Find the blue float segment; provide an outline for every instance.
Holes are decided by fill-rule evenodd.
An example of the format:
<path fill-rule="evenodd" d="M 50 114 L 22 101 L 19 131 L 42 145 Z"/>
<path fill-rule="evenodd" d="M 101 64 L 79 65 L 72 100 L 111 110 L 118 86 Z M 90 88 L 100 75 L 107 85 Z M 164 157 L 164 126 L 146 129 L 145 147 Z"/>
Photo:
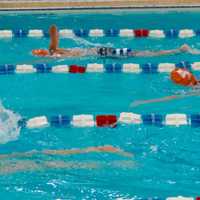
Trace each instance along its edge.
<path fill-rule="evenodd" d="M 178 37 L 179 31 L 174 29 L 172 29 L 165 31 L 165 33 L 166 37 L 170 38 L 174 38 Z"/>
<path fill-rule="evenodd" d="M 142 115 L 142 119 L 144 124 L 147 125 L 151 125 L 162 126 L 163 124 L 163 117 L 162 115 L 154 114 L 144 114 L 146 115 Z"/>
<path fill-rule="evenodd" d="M 38 73 L 47 73 L 51 72 L 51 67 L 47 64 L 37 64 L 33 66 L 36 68 L 36 69 Z"/>
<path fill-rule="evenodd" d="M 49 31 L 48 30 L 44 30 L 43 33 L 45 38 L 46 36 L 46 38 L 50 37 Z"/>
<path fill-rule="evenodd" d="M 74 30 L 74 34 L 79 37 L 87 37 L 89 33 L 89 31 L 85 29 L 76 29 L 78 30 Z"/>
<path fill-rule="evenodd" d="M 200 127 L 200 114 L 192 114 L 190 117 L 191 122 L 191 126 L 196 127 Z"/>
<path fill-rule="evenodd" d="M 11 64 L 6 64 L 4 65 L 0 65 L 0 74 L 13 74 L 15 71 L 15 66 Z"/>
<path fill-rule="evenodd" d="M 26 121 L 28 121 L 24 118 L 23 118 L 19 120 L 18 123 L 18 127 L 23 128 L 27 127 L 26 126 Z"/>
<path fill-rule="evenodd" d="M 109 37 L 114 37 L 119 35 L 119 30 L 115 29 L 108 29 L 110 30 L 105 30 L 105 35 Z"/>
<path fill-rule="evenodd" d="M 157 64 L 147 63 L 145 64 L 143 64 L 142 67 L 143 73 L 157 73 L 158 72 L 158 68 Z"/>
<path fill-rule="evenodd" d="M 127 56 L 131 56 L 130 55 L 132 51 L 131 47 L 130 49 L 129 47 L 127 50 Z"/>
<path fill-rule="evenodd" d="M 27 37 L 28 33 L 28 31 L 23 29 L 18 29 L 13 31 L 15 37 L 21 38 L 22 37 Z"/>
<path fill-rule="evenodd" d="M 109 73 L 120 73 L 122 70 L 122 65 L 120 64 L 106 64 L 105 67 L 106 72 Z"/>
<path fill-rule="evenodd" d="M 190 62 L 186 61 L 182 61 L 182 62 L 176 64 L 176 67 L 180 68 L 184 68 L 190 70 L 191 70 L 191 66 L 192 67 Z"/>
<path fill-rule="evenodd" d="M 200 29 L 196 29 L 198 30 L 194 30 L 196 35 L 196 36 L 200 36 Z"/>
<path fill-rule="evenodd" d="M 50 122 L 52 126 L 66 126 L 70 125 L 71 119 L 69 116 L 61 115 L 57 115 L 59 116 L 53 116 L 50 118 Z"/>

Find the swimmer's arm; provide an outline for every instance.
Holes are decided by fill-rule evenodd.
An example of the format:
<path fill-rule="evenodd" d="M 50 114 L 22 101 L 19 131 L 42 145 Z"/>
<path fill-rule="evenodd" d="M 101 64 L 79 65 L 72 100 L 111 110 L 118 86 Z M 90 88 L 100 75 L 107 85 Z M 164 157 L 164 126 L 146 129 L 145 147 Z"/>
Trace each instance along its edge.
<path fill-rule="evenodd" d="M 171 49 L 173 50 L 169 50 L 153 51 L 148 51 L 150 50 L 142 51 L 133 51 L 133 52 L 132 56 L 143 57 L 159 56 L 165 55 L 169 55 L 178 54 L 182 52 L 180 49 Z"/>
<path fill-rule="evenodd" d="M 190 49 L 187 51 L 191 54 L 196 55 L 200 55 L 200 50 L 198 49 Z"/>
<path fill-rule="evenodd" d="M 199 49 L 195 49 L 186 44 L 185 44 L 181 46 L 180 49 L 181 51 L 190 53 L 191 54 L 196 55 L 200 55 L 200 50 Z"/>
<path fill-rule="evenodd" d="M 50 38 L 49 50 L 56 51 L 58 49 L 59 43 L 59 36 L 57 28 L 55 25 L 52 25 L 49 30 Z"/>
<path fill-rule="evenodd" d="M 135 101 L 130 104 L 130 107 L 136 107 L 140 105 L 148 104 L 152 103 L 161 102 L 167 101 L 179 98 L 183 97 L 182 96 L 174 95 L 170 96 L 168 96 L 161 98 L 152 99 L 146 100 L 141 100 Z"/>
<path fill-rule="evenodd" d="M 187 94 L 180 94 L 168 96 L 160 98 L 151 99 L 147 100 L 143 100 L 135 101 L 130 104 L 130 107 L 135 107 L 146 104 L 155 103 L 168 101 L 172 100 L 186 98 L 184 97 L 199 96 L 200 94 L 199 90 L 196 86 L 197 89 L 186 93 Z"/>

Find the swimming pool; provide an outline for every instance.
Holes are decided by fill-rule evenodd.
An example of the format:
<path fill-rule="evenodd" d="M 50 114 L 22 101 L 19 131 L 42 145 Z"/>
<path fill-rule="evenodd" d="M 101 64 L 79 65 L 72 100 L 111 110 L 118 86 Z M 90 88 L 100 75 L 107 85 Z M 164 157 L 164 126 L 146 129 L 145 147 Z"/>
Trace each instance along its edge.
<path fill-rule="evenodd" d="M 73 14 L 58 13 L 41 14 L 22 14 L 0 14 L 0 30 L 12 30 L 12 37 L 2 37 L 0 41 L 1 67 L 0 90 L 2 105 L 15 113 L 9 113 L 12 124 L 5 125 L 1 124 L 4 128 L 1 132 L 1 141 L 0 150 L 1 154 L 11 154 L 15 152 L 24 152 L 37 151 L 35 155 L 20 157 L 14 156 L 0 161 L 0 192 L 1 196 L 10 199 L 115 199 L 154 198 L 163 199 L 167 197 L 182 195 L 188 197 L 198 197 L 200 189 L 200 164 L 199 155 L 200 129 L 185 125 L 181 126 L 158 126 L 143 124 L 119 124 L 114 128 L 85 127 L 81 128 L 71 125 L 58 127 L 52 126 L 37 129 L 17 128 L 17 121 L 22 118 L 30 119 L 36 116 L 47 116 L 49 120 L 53 116 L 63 115 L 70 116 L 84 114 L 90 114 L 94 116 L 104 114 L 113 114 L 119 116 L 123 112 L 132 112 L 144 115 L 153 113 L 164 115 L 172 113 L 184 113 L 188 116 L 193 113 L 199 113 L 199 96 L 190 97 L 172 101 L 143 105 L 133 108 L 129 106 L 132 101 L 143 99 L 149 99 L 171 95 L 175 93 L 189 90 L 173 84 L 169 79 L 169 73 L 156 73 L 148 70 L 140 73 L 123 73 L 122 67 L 115 73 L 89 73 L 44 73 L 16 74 L 12 67 L 24 64 L 31 65 L 45 63 L 51 66 L 77 64 L 85 67 L 89 63 L 96 63 L 105 65 L 114 64 L 136 63 L 142 66 L 146 63 L 178 63 L 185 61 L 192 63 L 200 60 L 199 56 L 185 54 L 148 58 L 109 59 L 89 58 L 60 59 L 47 61 L 33 57 L 30 53 L 32 49 L 48 47 L 49 37 L 27 37 L 27 31 L 35 29 L 42 29 L 46 32 L 51 24 L 56 24 L 59 29 L 82 29 L 86 30 L 97 29 L 107 30 L 112 29 L 126 29 L 175 30 L 186 29 L 199 30 L 199 24 L 200 12 L 175 11 L 171 12 L 116 11 L 108 14 L 77 13 Z M 136 49 L 153 49 L 157 50 L 174 48 L 186 43 L 200 49 L 198 33 L 195 37 L 187 38 L 157 38 L 111 37 L 104 37 L 62 38 L 60 43 L 61 47 L 89 47 L 100 44 L 118 48 L 125 47 Z M 117 155 L 105 153 L 93 153 L 68 156 L 44 155 L 40 153 L 42 150 L 83 148 L 103 145 L 112 145 L 134 154 L 134 158 L 127 158 Z M 25 37 L 17 37 L 18 30 L 25 30 Z M 11 74 L 7 74 L 8 65 L 4 64 L 11 64 Z M 198 75 L 198 71 L 194 72 Z"/>

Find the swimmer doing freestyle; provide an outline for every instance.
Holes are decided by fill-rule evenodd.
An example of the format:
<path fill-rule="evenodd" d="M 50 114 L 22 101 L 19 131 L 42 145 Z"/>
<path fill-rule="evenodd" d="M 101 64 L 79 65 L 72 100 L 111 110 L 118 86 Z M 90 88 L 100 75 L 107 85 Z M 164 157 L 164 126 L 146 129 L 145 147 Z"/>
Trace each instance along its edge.
<path fill-rule="evenodd" d="M 167 96 L 160 98 L 151 99 L 147 100 L 139 100 L 135 101 L 130 104 L 131 107 L 135 107 L 141 105 L 152 103 L 170 101 L 170 100 L 181 99 L 187 97 L 195 96 L 199 96 L 200 84 L 200 80 L 197 79 L 197 78 L 192 72 L 185 68 L 175 68 L 175 69 L 171 71 L 170 76 L 171 81 L 176 84 L 182 86 L 190 87 L 193 89 L 190 91 L 185 93 L 181 93 L 176 95 Z"/>
<path fill-rule="evenodd" d="M 91 56 L 108 57 L 116 58 L 131 57 L 146 57 L 168 55 L 173 54 L 177 54 L 187 52 L 196 54 L 200 53 L 194 50 L 194 53 L 193 50 L 187 45 L 182 45 L 180 48 L 168 50 L 152 51 L 147 50 L 141 51 L 137 51 L 127 48 L 117 48 L 105 47 L 85 48 L 68 48 L 62 49 L 64 48 L 59 48 L 59 36 L 57 28 L 55 25 L 52 25 L 49 30 L 50 37 L 50 41 L 49 50 L 45 49 L 36 49 L 32 51 L 32 54 L 36 56 L 45 57 L 51 57 L 55 58 L 60 57 L 64 58 L 75 57 Z"/>

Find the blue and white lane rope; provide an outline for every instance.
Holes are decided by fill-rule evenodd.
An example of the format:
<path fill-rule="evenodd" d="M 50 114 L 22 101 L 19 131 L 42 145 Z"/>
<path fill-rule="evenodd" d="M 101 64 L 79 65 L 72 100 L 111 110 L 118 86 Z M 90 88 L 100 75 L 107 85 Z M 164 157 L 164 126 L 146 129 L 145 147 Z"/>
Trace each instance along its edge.
<path fill-rule="evenodd" d="M 37 73 L 91 73 L 133 73 L 137 74 L 144 73 L 169 73 L 177 67 L 181 68 L 185 68 L 189 70 L 200 71 L 200 62 L 194 62 L 192 63 L 184 61 L 176 64 L 174 63 L 161 63 L 157 64 L 153 63 L 138 64 L 134 63 L 128 63 L 120 64 L 118 63 L 108 64 L 90 63 L 84 66 L 76 65 L 57 65 L 53 66 L 49 64 L 40 64 L 30 65 L 26 64 L 20 65 L 16 65 L 8 64 L 0 65 L 0 75 L 9 74 L 16 74 Z"/>
<path fill-rule="evenodd" d="M 28 119 L 22 118 L 18 123 L 20 127 L 25 127 L 29 129 L 36 128 L 42 128 L 51 126 L 55 126 L 88 127 L 115 127 L 118 125 L 154 125 L 159 127 L 166 126 L 174 126 L 176 127 L 183 126 L 200 127 L 200 113 L 194 114 L 189 114 L 179 113 L 160 115 L 162 114 L 140 114 L 129 112 L 122 112 L 118 115 L 114 115 L 106 114 L 100 115 L 84 114 L 68 116 L 69 115 L 57 115 L 49 117 L 47 116 L 38 116 Z"/>
<path fill-rule="evenodd" d="M 77 36 L 78 37 L 124 37 L 139 38 L 143 37 L 148 38 L 189 38 L 193 37 L 200 36 L 200 29 L 181 29 L 179 30 L 175 29 L 165 30 L 161 30 L 155 29 L 157 30 L 139 29 L 109 29 L 105 30 L 96 28 L 98 29 L 63 29 L 59 30 L 59 34 L 61 38 L 69 38 Z M 15 37 L 20 38 L 27 37 L 34 38 L 49 37 L 49 32 L 41 29 L 29 29 L 31 30 L 23 29 L 11 30 L 7 30 L 3 29 L 5 30 L 0 30 L 0 38 L 10 38 Z"/>

